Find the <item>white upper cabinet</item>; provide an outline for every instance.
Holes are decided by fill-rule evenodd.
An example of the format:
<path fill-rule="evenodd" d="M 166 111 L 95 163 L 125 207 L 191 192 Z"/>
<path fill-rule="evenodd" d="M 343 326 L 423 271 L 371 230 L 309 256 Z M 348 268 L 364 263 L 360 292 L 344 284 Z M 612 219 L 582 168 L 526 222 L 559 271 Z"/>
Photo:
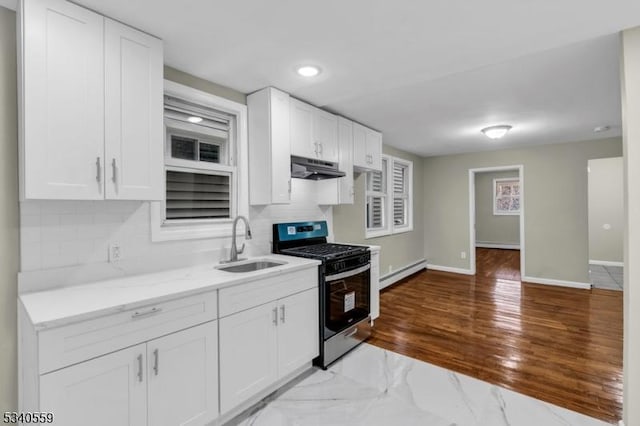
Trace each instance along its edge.
<path fill-rule="evenodd" d="M 70 199 L 79 200 L 120 199 L 155 200 L 162 198 L 162 153 L 162 41 L 109 20 L 98 14 L 63 0 L 25 0 L 20 3 L 20 82 L 21 108 L 20 113 L 21 195 L 23 199 Z"/>
<path fill-rule="evenodd" d="M 162 41 L 109 19 L 105 19 L 105 140 L 106 180 L 106 198 L 113 199 L 144 200 L 162 200 L 163 164 L 163 53 Z"/>
<path fill-rule="evenodd" d="M 382 170 L 382 165 L 381 155 L 382 153 L 382 134 L 376 131 L 363 126 L 357 123 L 353 123 L 353 165 L 356 169 L 363 170 Z"/>
<path fill-rule="evenodd" d="M 316 108 L 314 112 L 314 126 L 313 124 L 315 146 L 317 153 L 317 158 L 333 162 L 338 162 L 339 158 L 338 149 L 338 116 Z"/>
<path fill-rule="evenodd" d="M 294 155 L 309 158 L 317 158 L 317 144 L 314 138 L 314 129 L 313 131 L 315 107 L 295 99 L 290 98 L 290 129 L 291 155 Z"/>
<path fill-rule="evenodd" d="M 20 86 L 22 94 L 21 127 L 21 147 L 22 161 L 21 174 L 24 198 L 45 199 L 103 199 L 104 141 L 104 90 L 103 17 L 93 12 L 62 0 L 27 0 L 20 3 L 22 72 Z"/>
<path fill-rule="evenodd" d="M 291 198 L 290 147 L 290 99 L 288 94 L 273 88 L 267 88 L 247 96 L 248 114 L 250 201 L 251 205 L 288 204 Z"/>
<path fill-rule="evenodd" d="M 337 118 L 335 115 L 295 99 L 290 98 L 290 129 L 291 155 L 299 156 L 308 158 L 321 159 L 334 162 L 338 162 L 338 141 Z"/>

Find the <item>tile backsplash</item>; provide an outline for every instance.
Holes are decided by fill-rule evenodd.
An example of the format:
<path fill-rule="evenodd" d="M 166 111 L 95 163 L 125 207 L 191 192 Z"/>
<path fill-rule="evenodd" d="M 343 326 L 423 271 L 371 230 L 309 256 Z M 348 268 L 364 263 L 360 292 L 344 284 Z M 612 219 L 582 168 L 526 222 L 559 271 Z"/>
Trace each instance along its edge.
<path fill-rule="evenodd" d="M 151 242 L 150 203 L 135 201 L 26 201 L 21 203 L 21 284 L 20 291 L 30 291 L 99 280 L 119 276 L 158 271 L 164 269 L 188 266 L 195 263 L 217 262 L 227 257 L 231 243 L 230 237 L 158 242 Z M 318 206 L 314 199 L 313 182 L 293 179 L 291 205 L 250 206 L 249 218 L 251 223 L 253 239 L 246 242 L 248 255 L 263 255 L 271 252 L 271 225 L 277 222 L 311 220 L 327 220 L 332 231 L 332 208 L 328 206 Z M 109 244 L 119 244 L 121 252 L 121 260 L 109 264 Z"/>

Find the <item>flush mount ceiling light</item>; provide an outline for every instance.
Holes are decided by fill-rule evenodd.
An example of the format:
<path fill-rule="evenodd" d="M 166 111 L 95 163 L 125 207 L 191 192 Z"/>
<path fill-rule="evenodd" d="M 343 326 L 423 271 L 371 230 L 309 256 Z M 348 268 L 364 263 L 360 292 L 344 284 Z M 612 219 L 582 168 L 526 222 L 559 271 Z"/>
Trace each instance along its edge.
<path fill-rule="evenodd" d="M 605 132 L 609 130 L 610 130 L 611 127 L 607 125 L 603 125 L 605 126 L 599 126 L 594 128 L 593 131 L 594 132 L 596 133 Z"/>
<path fill-rule="evenodd" d="M 191 116 L 187 118 L 188 121 L 192 123 L 199 123 L 203 121 L 203 118 L 196 116 Z"/>
<path fill-rule="evenodd" d="M 297 67 L 297 72 L 300 76 L 307 77 L 312 77 L 316 76 L 320 73 L 320 69 L 318 67 L 310 65 L 306 65 L 298 68 Z"/>
<path fill-rule="evenodd" d="M 487 127 L 482 129 L 481 132 L 491 139 L 499 139 L 506 135 L 506 133 L 513 127 L 509 125 L 498 125 L 494 126 Z"/>

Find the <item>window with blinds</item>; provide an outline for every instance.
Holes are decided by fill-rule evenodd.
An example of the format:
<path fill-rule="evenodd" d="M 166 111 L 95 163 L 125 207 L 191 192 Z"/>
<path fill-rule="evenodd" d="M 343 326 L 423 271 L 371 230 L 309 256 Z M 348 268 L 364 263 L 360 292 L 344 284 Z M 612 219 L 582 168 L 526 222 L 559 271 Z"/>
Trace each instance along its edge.
<path fill-rule="evenodd" d="M 367 229 L 374 230 L 382 230 L 386 228 L 386 200 L 387 196 L 386 174 L 384 171 L 386 169 L 387 159 L 382 159 L 383 171 L 373 171 L 367 173 L 367 189 L 366 206 L 367 212 L 366 216 L 367 220 Z"/>
<path fill-rule="evenodd" d="M 234 217 L 235 201 L 234 176 L 236 169 L 233 163 L 233 117 L 209 108 L 182 100 L 166 96 L 165 102 L 166 149 L 165 154 L 166 176 L 165 225 L 180 224 L 192 221 L 213 221 Z"/>
<path fill-rule="evenodd" d="M 413 230 L 411 213 L 412 195 L 412 162 L 394 157 L 383 155 L 382 160 L 382 171 L 367 171 L 366 182 L 366 237 L 374 237 Z"/>

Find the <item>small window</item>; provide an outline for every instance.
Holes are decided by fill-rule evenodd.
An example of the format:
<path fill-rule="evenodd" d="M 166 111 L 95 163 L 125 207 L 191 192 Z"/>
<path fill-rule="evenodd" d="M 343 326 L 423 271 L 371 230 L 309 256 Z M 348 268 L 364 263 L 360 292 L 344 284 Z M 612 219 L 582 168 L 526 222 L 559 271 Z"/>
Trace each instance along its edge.
<path fill-rule="evenodd" d="M 166 192 L 164 225 L 179 224 L 192 221 L 213 221 L 233 218 L 235 209 L 233 193 L 234 175 L 236 171 L 233 160 L 233 147 L 231 129 L 233 125 L 233 117 L 218 111 L 192 104 L 186 101 L 166 96 L 165 101 L 166 151 L 165 159 L 166 171 Z"/>
<path fill-rule="evenodd" d="M 367 173 L 366 206 L 367 211 L 366 218 L 366 222 L 367 230 L 374 231 L 379 231 L 386 230 L 387 226 L 386 219 L 386 201 L 387 197 L 386 190 L 386 174 L 381 171 L 373 171 Z M 386 170 L 387 160 L 382 159 L 383 170 Z"/>
<path fill-rule="evenodd" d="M 520 182 L 518 178 L 501 178 L 493 180 L 493 195 L 494 215 L 520 215 Z"/>
<path fill-rule="evenodd" d="M 412 162 L 398 158 L 383 155 L 382 162 L 382 171 L 367 171 L 366 182 L 366 238 L 374 237 L 409 231 L 413 229 L 412 216 Z"/>
<path fill-rule="evenodd" d="M 164 143 L 165 199 L 150 205 L 152 241 L 163 241 L 229 237 L 232 233 L 233 216 L 248 214 L 247 125 L 247 106 L 242 104 L 173 82 L 165 80 L 164 114 L 165 134 Z"/>

